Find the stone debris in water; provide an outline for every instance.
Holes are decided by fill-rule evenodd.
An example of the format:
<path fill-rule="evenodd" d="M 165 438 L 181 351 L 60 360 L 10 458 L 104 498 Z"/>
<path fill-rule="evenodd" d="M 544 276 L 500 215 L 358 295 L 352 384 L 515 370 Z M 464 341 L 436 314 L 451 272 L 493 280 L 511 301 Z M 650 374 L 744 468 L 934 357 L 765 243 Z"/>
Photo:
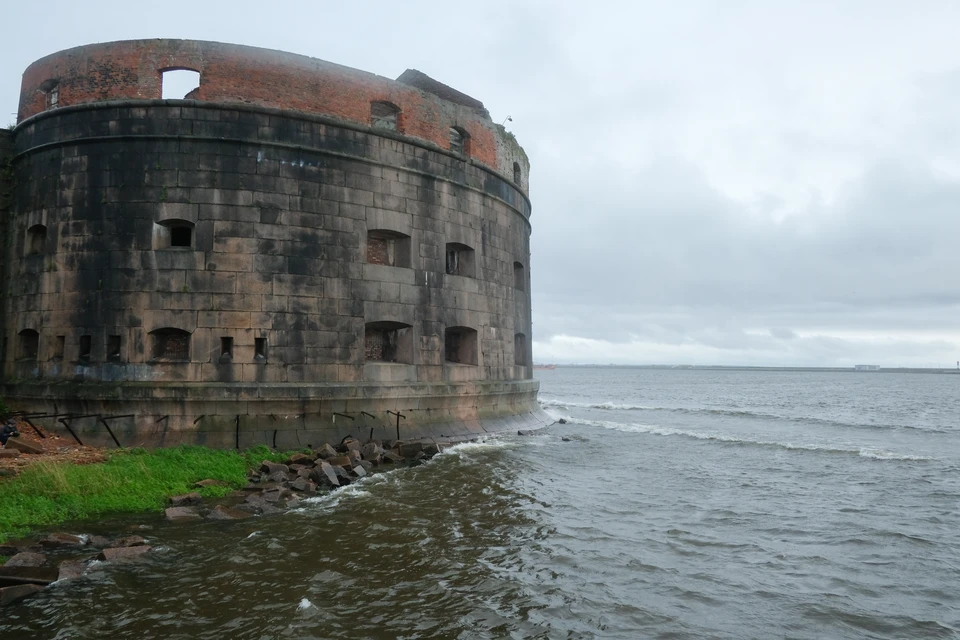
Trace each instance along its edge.
<path fill-rule="evenodd" d="M 243 502 L 234 506 L 219 504 L 210 509 L 204 508 L 202 496 L 195 492 L 169 498 L 170 507 L 165 510 L 165 518 L 172 522 L 193 521 L 205 517 L 211 520 L 240 520 L 282 512 L 281 507 L 292 508 L 298 505 L 302 496 L 314 495 L 320 487 L 332 490 L 363 477 L 381 465 L 402 463 L 421 464 L 450 445 L 445 442 L 430 443 L 391 441 L 371 441 L 364 444 L 353 438 L 348 438 L 335 447 L 325 443 L 311 454 L 295 453 L 284 464 L 266 461 L 248 474 L 249 484 L 240 492 L 235 492 L 235 497 L 246 497 Z M 80 578 L 100 562 L 119 562 L 141 557 L 152 549 L 141 536 L 129 535 L 112 539 L 96 535 L 87 537 L 64 533 L 52 533 L 39 541 L 17 540 L 0 544 L 0 555 L 12 556 L 5 566 L 0 567 L 0 605 L 13 603 L 41 591 L 46 584 Z M 101 550 L 94 561 L 91 554 L 61 560 L 58 566 L 52 566 L 48 556 L 38 552 L 43 548 L 59 554 L 96 549 Z M 228 485 L 221 481 L 209 479 L 194 483 L 197 488 Z M 304 597 L 297 609 L 305 609 L 315 606 Z"/>

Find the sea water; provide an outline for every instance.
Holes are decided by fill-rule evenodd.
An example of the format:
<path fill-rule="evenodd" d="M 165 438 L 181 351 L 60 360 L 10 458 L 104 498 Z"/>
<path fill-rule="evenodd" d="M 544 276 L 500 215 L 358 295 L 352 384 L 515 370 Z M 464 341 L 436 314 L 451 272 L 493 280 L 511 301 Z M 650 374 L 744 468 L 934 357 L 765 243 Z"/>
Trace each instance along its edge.
<path fill-rule="evenodd" d="M 542 405 L 559 420 L 544 436 L 494 438 L 454 447 L 423 466 L 381 473 L 283 514 L 235 522 L 165 524 L 155 515 L 125 516 L 103 522 L 71 525 L 85 533 L 137 529 L 157 550 L 135 564 L 103 565 L 80 580 L 56 586 L 0 612 L 0 638 L 903 638 L 953 637 L 960 632 L 960 446 L 960 375 L 816 372 L 663 370 L 563 367 L 540 372 Z"/>

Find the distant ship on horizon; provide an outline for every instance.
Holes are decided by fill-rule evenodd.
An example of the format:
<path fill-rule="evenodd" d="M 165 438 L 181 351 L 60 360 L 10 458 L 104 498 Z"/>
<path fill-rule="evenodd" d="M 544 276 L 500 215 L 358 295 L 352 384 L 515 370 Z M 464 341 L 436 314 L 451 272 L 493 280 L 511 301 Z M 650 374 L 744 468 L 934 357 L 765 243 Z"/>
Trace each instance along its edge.
<path fill-rule="evenodd" d="M 554 364 L 534 364 L 533 367 L 535 370 L 538 369 L 544 369 L 549 370 L 556 369 L 558 365 Z"/>

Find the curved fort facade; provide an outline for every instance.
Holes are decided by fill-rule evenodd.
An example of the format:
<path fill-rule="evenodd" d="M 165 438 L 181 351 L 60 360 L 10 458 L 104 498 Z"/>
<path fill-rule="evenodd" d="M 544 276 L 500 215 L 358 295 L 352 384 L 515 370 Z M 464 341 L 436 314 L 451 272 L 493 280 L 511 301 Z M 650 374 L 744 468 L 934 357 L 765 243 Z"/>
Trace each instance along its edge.
<path fill-rule="evenodd" d="M 537 426 L 550 421 L 537 406 L 531 363 L 529 162 L 511 134 L 492 122 L 482 103 L 411 69 L 394 80 L 308 57 L 251 47 L 183 40 L 140 40 L 91 45 L 63 51 L 34 62 L 23 75 L 17 127 L 0 133 L 0 210 L 5 240 L 2 267 L 3 395 L 36 422 L 69 429 L 85 443 L 152 444 L 202 443 L 219 446 L 302 446 L 345 436 L 463 438 L 484 432 Z M 199 86 L 180 100 L 162 100 L 163 85 L 173 70 L 199 72 Z"/>

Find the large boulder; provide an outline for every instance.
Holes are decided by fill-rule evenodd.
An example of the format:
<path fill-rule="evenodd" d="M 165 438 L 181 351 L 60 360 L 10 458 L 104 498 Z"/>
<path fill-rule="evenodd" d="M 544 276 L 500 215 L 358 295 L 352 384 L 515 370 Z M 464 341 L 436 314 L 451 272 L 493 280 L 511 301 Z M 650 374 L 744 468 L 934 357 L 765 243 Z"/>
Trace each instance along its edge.
<path fill-rule="evenodd" d="M 9 459 L 16 458 L 20 456 L 20 451 L 13 449 L 0 449 L 0 459 Z"/>
<path fill-rule="evenodd" d="M 359 466 L 362 459 L 360 452 L 356 450 L 350 450 L 347 456 L 350 461 L 350 466 L 353 467 Z"/>
<path fill-rule="evenodd" d="M 181 507 L 200 504 L 204 498 L 198 493 L 193 492 L 176 496 L 172 496 L 167 500 L 171 507 Z"/>
<path fill-rule="evenodd" d="M 11 586 L 0 588 L 0 606 L 8 605 L 23 599 L 43 590 L 42 586 L 30 584 L 24 585 Z"/>
<path fill-rule="evenodd" d="M 314 457 L 310 455 L 302 453 L 294 453 L 287 461 L 286 459 L 286 464 L 288 467 L 295 464 L 306 465 L 312 465 Z"/>
<path fill-rule="evenodd" d="M 331 464 L 325 461 L 318 461 L 317 465 L 313 470 L 310 476 L 310 480 L 318 486 L 336 487 L 341 486 L 338 477 Z"/>
<path fill-rule="evenodd" d="M 382 454 L 382 450 L 378 444 L 372 442 L 367 444 L 362 448 L 361 453 L 363 459 L 376 463 L 378 463 Z"/>
<path fill-rule="evenodd" d="M 406 442 L 399 444 L 398 448 L 397 448 L 400 455 L 405 458 L 415 458 L 423 449 L 423 444 L 420 442 Z"/>
<path fill-rule="evenodd" d="M 150 551 L 153 547 L 146 545 L 140 545 L 139 546 L 112 548 L 104 549 L 97 557 L 98 560 L 112 562 L 129 560 L 141 556 Z"/>
<path fill-rule="evenodd" d="M 58 572 L 57 582 L 79 578 L 84 574 L 86 567 L 85 561 L 73 559 L 75 560 L 66 560 L 59 565 Z"/>
<path fill-rule="evenodd" d="M 352 470 L 352 472 L 357 478 L 361 478 L 367 475 L 367 471 L 362 464 L 358 464 Z"/>
<path fill-rule="evenodd" d="M 265 459 L 261 464 L 260 469 L 261 473 L 270 474 L 278 472 L 285 474 L 289 472 L 287 465 L 273 462 Z"/>
<path fill-rule="evenodd" d="M 166 519 L 172 522 L 178 522 L 190 520 L 195 520 L 200 518 L 200 514 L 195 507 L 184 506 L 186 507 L 172 507 L 165 510 Z"/>
<path fill-rule="evenodd" d="M 362 445 L 359 440 L 349 437 L 344 439 L 338 447 L 338 451 L 345 453 L 349 451 L 360 451 Z"/>
<path fill-rule="evenodd" d="M 394 464 L 403 462 L 404 459 L 403 456 L 396 452 L 397 451 L 386 451 L 382 456 L 382 462 L 386 464 Z"/>
<path fill-rule="evenodd" d="M 39 541 L 40 546 L 44 548 L 69 548 L 80 547 L 84 545 L 86 541 L 78 536 L 64 533 L 53 533 Z"/>
<path fill-rule="evenodd" d="M 337 455 L 336 451 L 329 443 L 325 443 L 320 447 L 316 450 L 317 458 L 322 459 L 327 459 Z"/>
<path fill-rule="evenodd" d="M 332 466 L 351 466 L 351 461 L 348 455 L 342 455 L 330 458 L 325 461 Z"/>
<path fill-rule="evenodd" d="M 58 577 L 58 569 L 50 567 L 18 567 L 0 566 L 0 587 L 14 586 L 24 584 L 35 584 L 46 585 L 55 581 Z"/>
<path fill-rule="evenodd" d="M 27 551 L 18 553 L 9 559 L 3 566 L 6 567 L 40 567 L 47 563 L 47 558 L 44 554 L 31 552 Z"/>

